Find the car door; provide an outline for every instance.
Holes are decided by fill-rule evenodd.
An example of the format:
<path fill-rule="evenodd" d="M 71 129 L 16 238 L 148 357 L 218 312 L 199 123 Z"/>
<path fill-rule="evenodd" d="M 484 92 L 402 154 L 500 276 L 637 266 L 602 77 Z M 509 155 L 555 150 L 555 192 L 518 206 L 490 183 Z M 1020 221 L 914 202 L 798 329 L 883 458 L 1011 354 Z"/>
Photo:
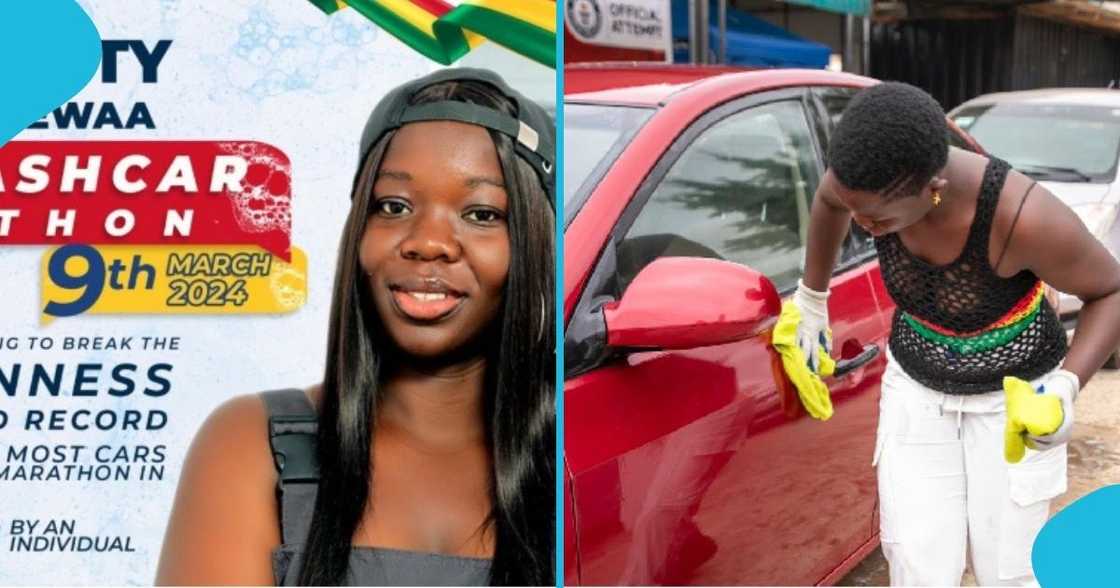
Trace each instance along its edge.
<path fill-rule="evenodd" d="M 791 294 L 801 273 L 810 203 L 821 173 L 820 147 L 808 124 L 804 89 L 792 89 L 744 98 L 709 111 L 686 130 L 648 176 L 619 220 L 576 308 L 566 334 L 565 437 L 581 584 L 813 584 L 824 580 L 871 540 L 870 516 L 874 508 L 875 486 L 871 464 L 881 354 L 839 378 L 829 379 L 836 414 L 824 423 L 806 416 L 768 343 L 768 333 L 739 342 L 685 350 L 628 352 L 606 348 L 602 335 L 587 327 L 603 303 L 618 299 L 645 265 L 663 256 L 714 257 L 746 265 L 768 276 L 784 296 Z M 846 264 L 834 275 L 830 308 L 836 353 L 854 359 L 882 332 L 865 264 Z"/>

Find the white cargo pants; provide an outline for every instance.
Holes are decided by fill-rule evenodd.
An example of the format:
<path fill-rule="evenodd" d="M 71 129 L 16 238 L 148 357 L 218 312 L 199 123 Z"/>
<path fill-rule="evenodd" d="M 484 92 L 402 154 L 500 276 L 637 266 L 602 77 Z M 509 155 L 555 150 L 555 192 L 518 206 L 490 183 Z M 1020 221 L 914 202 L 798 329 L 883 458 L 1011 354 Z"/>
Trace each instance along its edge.
<path fill-rule="evenodd" d="M 1067 445 L 1042 452 L 1030 450 L 1019 464 L 1006 464 L 1002 443 L 1005 425 L 1004 391 L 965 396 L 947 395 L 924 386 L 906 375 L 888 351 L 888 364 L 882 380 L 879 423 L 873 464 L 877 466 L 881 545 L 889 566 L 891 585 L 958 586 L 962 580 L 967 551 L 980 586 L 1036 585 L 1031 564 L 1031 549 L 1036 536 L 1048 518 L 1050 499 L 1064 492 L 1067 486 Z"/>

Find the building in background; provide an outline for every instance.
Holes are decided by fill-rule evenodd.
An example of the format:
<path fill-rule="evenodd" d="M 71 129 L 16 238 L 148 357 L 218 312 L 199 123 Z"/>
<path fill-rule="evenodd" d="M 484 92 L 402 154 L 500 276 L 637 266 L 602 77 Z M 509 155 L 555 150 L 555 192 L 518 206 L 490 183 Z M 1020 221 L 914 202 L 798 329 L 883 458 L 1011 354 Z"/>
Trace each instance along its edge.
<path fill-rule="evenodd" d="M 824 67 L 856 73 L 867 73 L 870 21 L 872 2 L 868 0 L 726 0 L 726 11 L 730 14 L 743 14 L 755 21 L 765 23 L 799 39 L 812 43 L 828 52 L 827 61 L 814 63 L 812 67 Z M 728 20 L 728 42 L 732 40 L 738 31 L 735 21 L 729 15 Z M 712 17 L 714 23 L 719 21 L 719 2 L 712 2 L 709 9 L 717 12 Z M 718 32 L 713 30 L 711 44 L 718 45 Z M 807 67 L 795 62 L 781 65 L 785 67 Z M 718 59 L 718 50 L 711 53 Z"/>
<path fill-rule="evenodd" d="M 822 69 L 828 67 L 833 50 L 827 45 L 797 35 L 780 24 L 770 22 L 729 2 L 710 1 L 708 8 L 708 29 L 702 39 L 692 33 L 693 26 L 702 15 L 692 18 L 696 13 L 692 9 L 700 3 L 681 0 L 673 2 L 674 61 L 678 63 L 692 62 L 750 67 L 784 67 Z M 706 54 L 698 55 L 699 47 L 707 46 Z M 788 3 L 767 2 L 773 4 L 789 7 Z"/>
<path fill-rule="evenodd" d="M 871 76 L 883 79 L 905 81 L 929 91 L 948 110 L 975 96 L 992 92 L 1054 87 L 1111 87 L 1120 79 L 1120 2 L 1055 1 L 1033 2 L 1006 0 L 962 2 L 922 1 L 898 2 L 875 2 L 871 40 Z"/>
<path fill-rule="evenodd" d="M 716 64 L 750 67 L 840 68 L 842 63 L 847 71 L 863 71 L 868 43 L 865 22 L 870 13 L 871 0 L 565 0 L 565 62 L 570 63 L 593 61 L 651 61 Z M 610 39 L 612 31 L 624 33 Z"/>
<path fill-rule="evenodd" d="M 1120 2 L 1074 0 L 565 0 L 565 60 L 570 63 L 592 61 L 649 61 L 718 64 L 749 67 L 828 68 L 910 83 L 928 90 L 947 110 L 969 99 L 985 93 L 1049 87 L 1107 87 L 1120 85 Z"/>

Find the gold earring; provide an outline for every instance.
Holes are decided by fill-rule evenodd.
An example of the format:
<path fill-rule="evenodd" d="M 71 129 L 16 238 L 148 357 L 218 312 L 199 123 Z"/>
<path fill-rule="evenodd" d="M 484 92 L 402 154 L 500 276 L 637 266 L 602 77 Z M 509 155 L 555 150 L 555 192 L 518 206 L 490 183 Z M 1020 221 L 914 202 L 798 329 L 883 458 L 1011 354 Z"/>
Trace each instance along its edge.
<path fill-rule="evenodd" d="M 939 190 L 935 189 L 932 192 L 932 202 L 935 207 L 940 205 L 942 198 Z"/>

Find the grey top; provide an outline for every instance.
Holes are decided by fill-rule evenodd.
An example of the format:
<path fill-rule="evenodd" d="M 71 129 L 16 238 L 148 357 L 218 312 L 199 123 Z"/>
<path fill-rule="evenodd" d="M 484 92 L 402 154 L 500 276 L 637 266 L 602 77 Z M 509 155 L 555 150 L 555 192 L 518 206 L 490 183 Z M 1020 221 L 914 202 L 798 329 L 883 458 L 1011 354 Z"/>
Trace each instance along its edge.
<path fill-rule="evenodd" d="M 350 585 L 379 586 L 481 586 L 489 584 L 490 559 L 475 558 L 375 547 L 353 547 L 350 556 Z M 303 554 L 302 545 L 284 544 L 273 551 L 272 558 L 274 576 L 278 586 L 293 586 L 297 584 Z"/>
<path fill-rule="evenodd" d="M 303 390 L 287 389 L 261 393 L 269 412 L 270 443 L 279 475 L 278 489 L 282 544 L 271 553 L 275 583 L 279 586 L 297 585 L 303 554 L 303 545 L 310 527 L 318 485 L 318 464 L 314 462 L 314 446 L 317 417 Z M 480 586 L 489 584 L 490 559 L 466 557 L 377 547 L 352 547 L 348 584 L 374 586 Z"/>

